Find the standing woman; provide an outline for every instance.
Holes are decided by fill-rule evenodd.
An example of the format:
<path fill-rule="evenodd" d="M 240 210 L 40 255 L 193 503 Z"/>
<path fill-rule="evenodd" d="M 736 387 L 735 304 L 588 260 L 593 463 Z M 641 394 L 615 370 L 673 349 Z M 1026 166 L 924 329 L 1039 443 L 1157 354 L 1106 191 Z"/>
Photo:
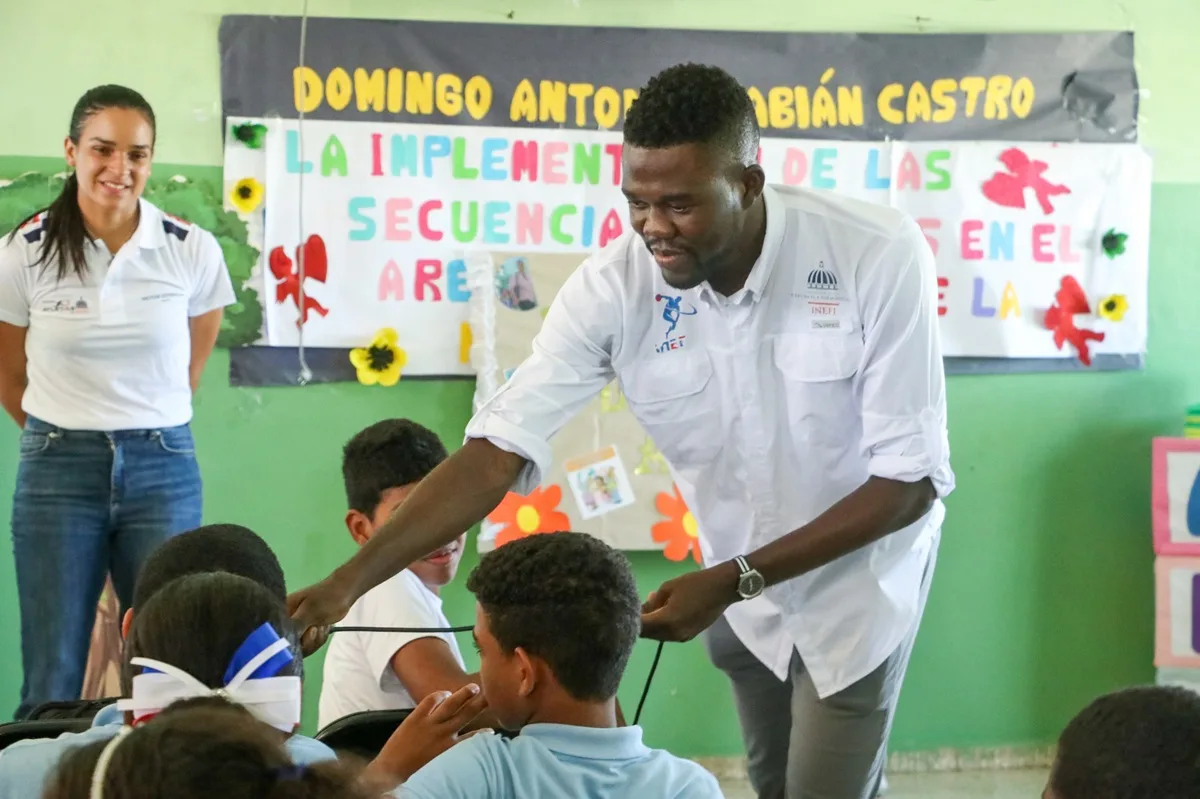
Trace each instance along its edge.
<path fill-rule="evenodd" d="M 59 197 L 0 241 L 0 403 L 22 429 L 12 520 L 12 534 L 21 617 L 23 685 L 16 717 L 21 719 L 42 702 L 79 699 L 98 597 L 109 571 L 123 609 L 129 607 L 138 570 L 150 550 L 167 538 L 201 524 L 202 488 L 191 432 L 192 396 L 217 337 L 224 308 L 235 300 L 220 246 L 209 232 L 168 216 L 141 198 L 150 171 L 156 135 L 154 112 L 140 93 L 108 84 L 85 92 L 72 113 L 64 154 L 72 170 Z"/>

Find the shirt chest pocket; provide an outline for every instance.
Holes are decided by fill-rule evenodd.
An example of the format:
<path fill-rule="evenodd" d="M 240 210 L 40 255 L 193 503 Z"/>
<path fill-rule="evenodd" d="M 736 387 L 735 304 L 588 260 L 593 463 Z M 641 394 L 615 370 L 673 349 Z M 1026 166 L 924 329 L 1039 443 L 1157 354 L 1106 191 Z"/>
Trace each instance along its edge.
<path fill-rule="evenodd" d="M 708 353 L 701 349 L 690 352 L 674 352 L 635 363 L 620 371 L 619 378 L 628 407 L 666 458 L 676 467 L 682 469 L 711 462 L 722 449 L 724 433 L 722 428 L 719 389 L 714 379 L 714 369 Z"/>
<path fill-rule="evenodd" d="M 822 334 L 785 334 L 776 338 L 773 357 L 776 369 L 782 382 L 787 421 L 794 440 L 798 443 L 838 448 L 856 445 L 860 427 L 855 378 L 860 368 L 864 347 L 860 334 L 856 331 L 846 335 Z"/>

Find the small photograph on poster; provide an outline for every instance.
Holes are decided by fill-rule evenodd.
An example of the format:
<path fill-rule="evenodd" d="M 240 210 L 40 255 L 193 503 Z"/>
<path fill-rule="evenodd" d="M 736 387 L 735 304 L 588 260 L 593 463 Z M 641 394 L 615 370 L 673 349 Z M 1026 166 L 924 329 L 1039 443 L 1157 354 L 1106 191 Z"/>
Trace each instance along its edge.
<path fill-rule="evenodd" d="M 609 446 L 592 453 L 568 460 L 564 465 L 570 486 L 582 519 L 592 519 L 634 503 L 634 495 L 626 470 L 614 446 Z"/>
<path fill-rule="evenodd" d="M 532 278 L 529 273 L 528 262 L 523 256 L 510 257 L 497 267 L 496 276 L 496 287 L 497 295 L 504 306 L 513 310 L 528 311 L 537 307 L 537 298 Z"/>

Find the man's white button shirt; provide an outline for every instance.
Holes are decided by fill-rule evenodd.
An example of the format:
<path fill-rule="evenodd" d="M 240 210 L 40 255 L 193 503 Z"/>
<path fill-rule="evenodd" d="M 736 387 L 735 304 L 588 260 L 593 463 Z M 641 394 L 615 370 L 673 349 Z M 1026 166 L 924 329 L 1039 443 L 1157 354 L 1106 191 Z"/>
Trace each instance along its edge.
<path fill-rule="evenodd" d="M 731 605 L 725 616 L 744 645 L 783 680 L 794 649 L 798 651 L 821 697 L 836 693 L 863 678 L 889 657 L 918 621 L 921 581 L 945 516 L 941 499 L 953 489 L 947 439 L 944 375 L 939 339 L 934 258 L 918 224 L 894 208 L 788 187 L 765 188 L 767 227 L 762 253 L 742 290 L 726 298 L 705 285 L 682 291 L 668 286 L 642 240 L 631 231 L 582 264 L 557 295 L 527 359 L 482 407 L 468 426 L 466 438 L 486 438 L 531 460 L 515 490 L 529 492 L 553 460 L 549 439 L 615 376 L 629 407 L 656 443 L 699 526 L 704 563 L 715 564 L 752 551 L 811 521 L 872 476 L 911 482 L 930 477 L 940 499 L 918 522 L 827 565 L 768 589 L 761 598 Z"/>

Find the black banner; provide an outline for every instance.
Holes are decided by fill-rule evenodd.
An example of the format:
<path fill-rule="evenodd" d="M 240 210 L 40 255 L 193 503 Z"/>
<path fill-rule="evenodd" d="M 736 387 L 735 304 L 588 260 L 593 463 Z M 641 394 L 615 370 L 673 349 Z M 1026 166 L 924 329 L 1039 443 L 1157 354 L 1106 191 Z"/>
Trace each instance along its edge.
<path fill-rule="evenodd" d="M 515 127 L 619 129 L 626 107 L 649 77 L 669 65 L 696 60 L 724 67 L 745 85 L 755 104 L 764 136 L 783 138 L 1128 142 L 1137 140 L 1137 84 L 1132 33 L 1002 34 L 860 34 L 780 33 L 480 24 L 317 18 L 307 20 L 304 66 L 299 68 L 301 21 L 298 17 L 224 16 L 220 29 L 222 99 L 225 116 L 308 118 Z"/>

